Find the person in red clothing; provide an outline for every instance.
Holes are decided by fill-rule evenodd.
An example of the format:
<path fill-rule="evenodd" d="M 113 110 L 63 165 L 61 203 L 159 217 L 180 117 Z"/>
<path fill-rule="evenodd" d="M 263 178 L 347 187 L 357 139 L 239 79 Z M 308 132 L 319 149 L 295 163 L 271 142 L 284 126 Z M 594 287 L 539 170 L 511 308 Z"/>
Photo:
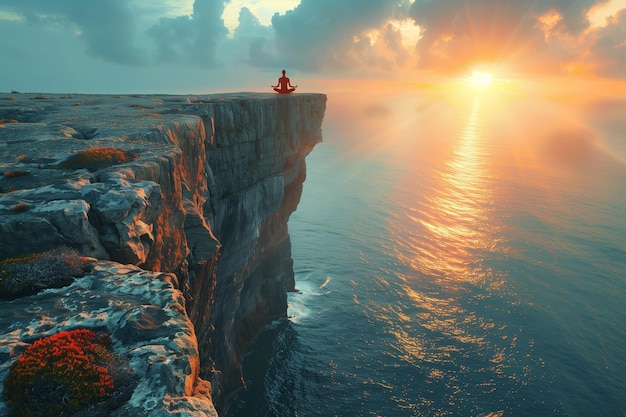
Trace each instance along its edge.
<path fill-rule="evenodd" d="M 280 94 L 288 94 L 294 92 L 297 87 L 297 85 L 293 86 L 290 84 L 290 80 L 286 75 L 285 76 L 286 72 L 283 68 L 282 73 L 282 77 L 278 79 L 278 84 L 274 86 L 274 85 L 271 86 L 274 90 Z"/>

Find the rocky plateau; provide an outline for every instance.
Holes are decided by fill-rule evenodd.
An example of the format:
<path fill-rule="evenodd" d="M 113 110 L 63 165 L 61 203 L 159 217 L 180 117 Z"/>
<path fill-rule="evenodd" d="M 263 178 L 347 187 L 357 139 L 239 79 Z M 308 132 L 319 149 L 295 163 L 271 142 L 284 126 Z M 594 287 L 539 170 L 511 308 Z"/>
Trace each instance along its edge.
<path fill-rule="evenodd" d="M 104 328 L 111 335 L 115 351 L 128 357 L 140 380 L 130 399 L 115 411 L 114 416 L 216 416 L 226 408 L 229 395 L 242 388 L 240 360 L 261 329 L 273 319 L 287 315 L 287 292 L 295 289 L 288 224 L 289 215 L 297 208 L 306 174 L 305 158 L 321 140 L 326 98 L 324 94 L 295 94 L 287 96 L 259 93 L 216 94 L 188 96 L 0 93 L 0 260 L 62 247 L 75 249 L 89 262 L 89 271 L 69 285 L 10 300 L 0 300 L 0 389 L 12 363 L 33 341 L 60 331 L 78 328 Z M 79 160 L 86 149 L 120 153 L 126 158 L 102 163 Z M 8 407 L 0 396 L 0 415 L 6 414 Z"/>

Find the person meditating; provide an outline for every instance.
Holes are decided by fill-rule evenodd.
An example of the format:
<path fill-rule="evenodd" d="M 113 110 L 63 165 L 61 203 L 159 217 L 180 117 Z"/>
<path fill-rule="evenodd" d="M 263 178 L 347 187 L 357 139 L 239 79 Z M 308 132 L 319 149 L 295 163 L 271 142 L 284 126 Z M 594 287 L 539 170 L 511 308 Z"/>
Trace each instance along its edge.
<path fill-rule="evenodd" d="M 290 84 L 290 80 L 286 75 L 285 76 L 286 72 L 283 68 L 282 73 L 282 77 L 278 79 L 278 84 L 274 86 L 274 85 L 271 86 L 274 90 L 280 94 L 288 94 L 293 92 L 297 88 L 297 84 L 295 87 Z"/>

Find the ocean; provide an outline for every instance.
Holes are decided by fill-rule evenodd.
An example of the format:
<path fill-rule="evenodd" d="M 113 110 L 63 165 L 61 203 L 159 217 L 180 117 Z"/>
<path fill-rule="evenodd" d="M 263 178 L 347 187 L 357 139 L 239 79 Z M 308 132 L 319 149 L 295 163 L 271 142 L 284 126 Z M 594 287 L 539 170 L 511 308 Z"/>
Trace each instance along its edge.
<path fill-rule="evenodd" d="M 231 402 L 227 417 L 385 416 L 489 416 L 626 416 L 626 100 L 616 95 L 573 99 L 565 93 L 538 95 L 528 92 L 455 91 L 411 90 L 402 89 L 384 94 L 368 94 L 346 91 L 328 95 L 328 107 L 323 127 L 325 140 L 307 157 L 307 176 L 300 204 L 289 222 L 297 290 L 289 295 L 288 318 L 275 321 L 263 332 L 244 360 L 245 388 Z"/>

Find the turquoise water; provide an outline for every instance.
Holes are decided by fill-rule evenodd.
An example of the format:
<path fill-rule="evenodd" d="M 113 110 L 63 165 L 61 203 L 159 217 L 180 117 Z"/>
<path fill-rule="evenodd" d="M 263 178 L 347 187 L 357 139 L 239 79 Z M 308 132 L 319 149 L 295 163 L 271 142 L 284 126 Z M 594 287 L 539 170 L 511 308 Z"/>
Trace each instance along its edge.
<path fill-rule="evenodd" d="M 477 94 L 460 99 L 445 96 L 415 97 L 409 95 L 383 97 L 372 101 L 330 96 L 324 127 L 324 140 L 307 159 L 307 177 L 301 202 L 289 223 L 298 292 L 289 295 L 289 319 L 275 321 L 247 356 L 243 367 L 247 386 L 233 401 L 227 416 L 626 416 L 626 139 L 623 135 L 626 102 L 600 101 L 571 106 L 548 100 L 497 99 Z"/>

